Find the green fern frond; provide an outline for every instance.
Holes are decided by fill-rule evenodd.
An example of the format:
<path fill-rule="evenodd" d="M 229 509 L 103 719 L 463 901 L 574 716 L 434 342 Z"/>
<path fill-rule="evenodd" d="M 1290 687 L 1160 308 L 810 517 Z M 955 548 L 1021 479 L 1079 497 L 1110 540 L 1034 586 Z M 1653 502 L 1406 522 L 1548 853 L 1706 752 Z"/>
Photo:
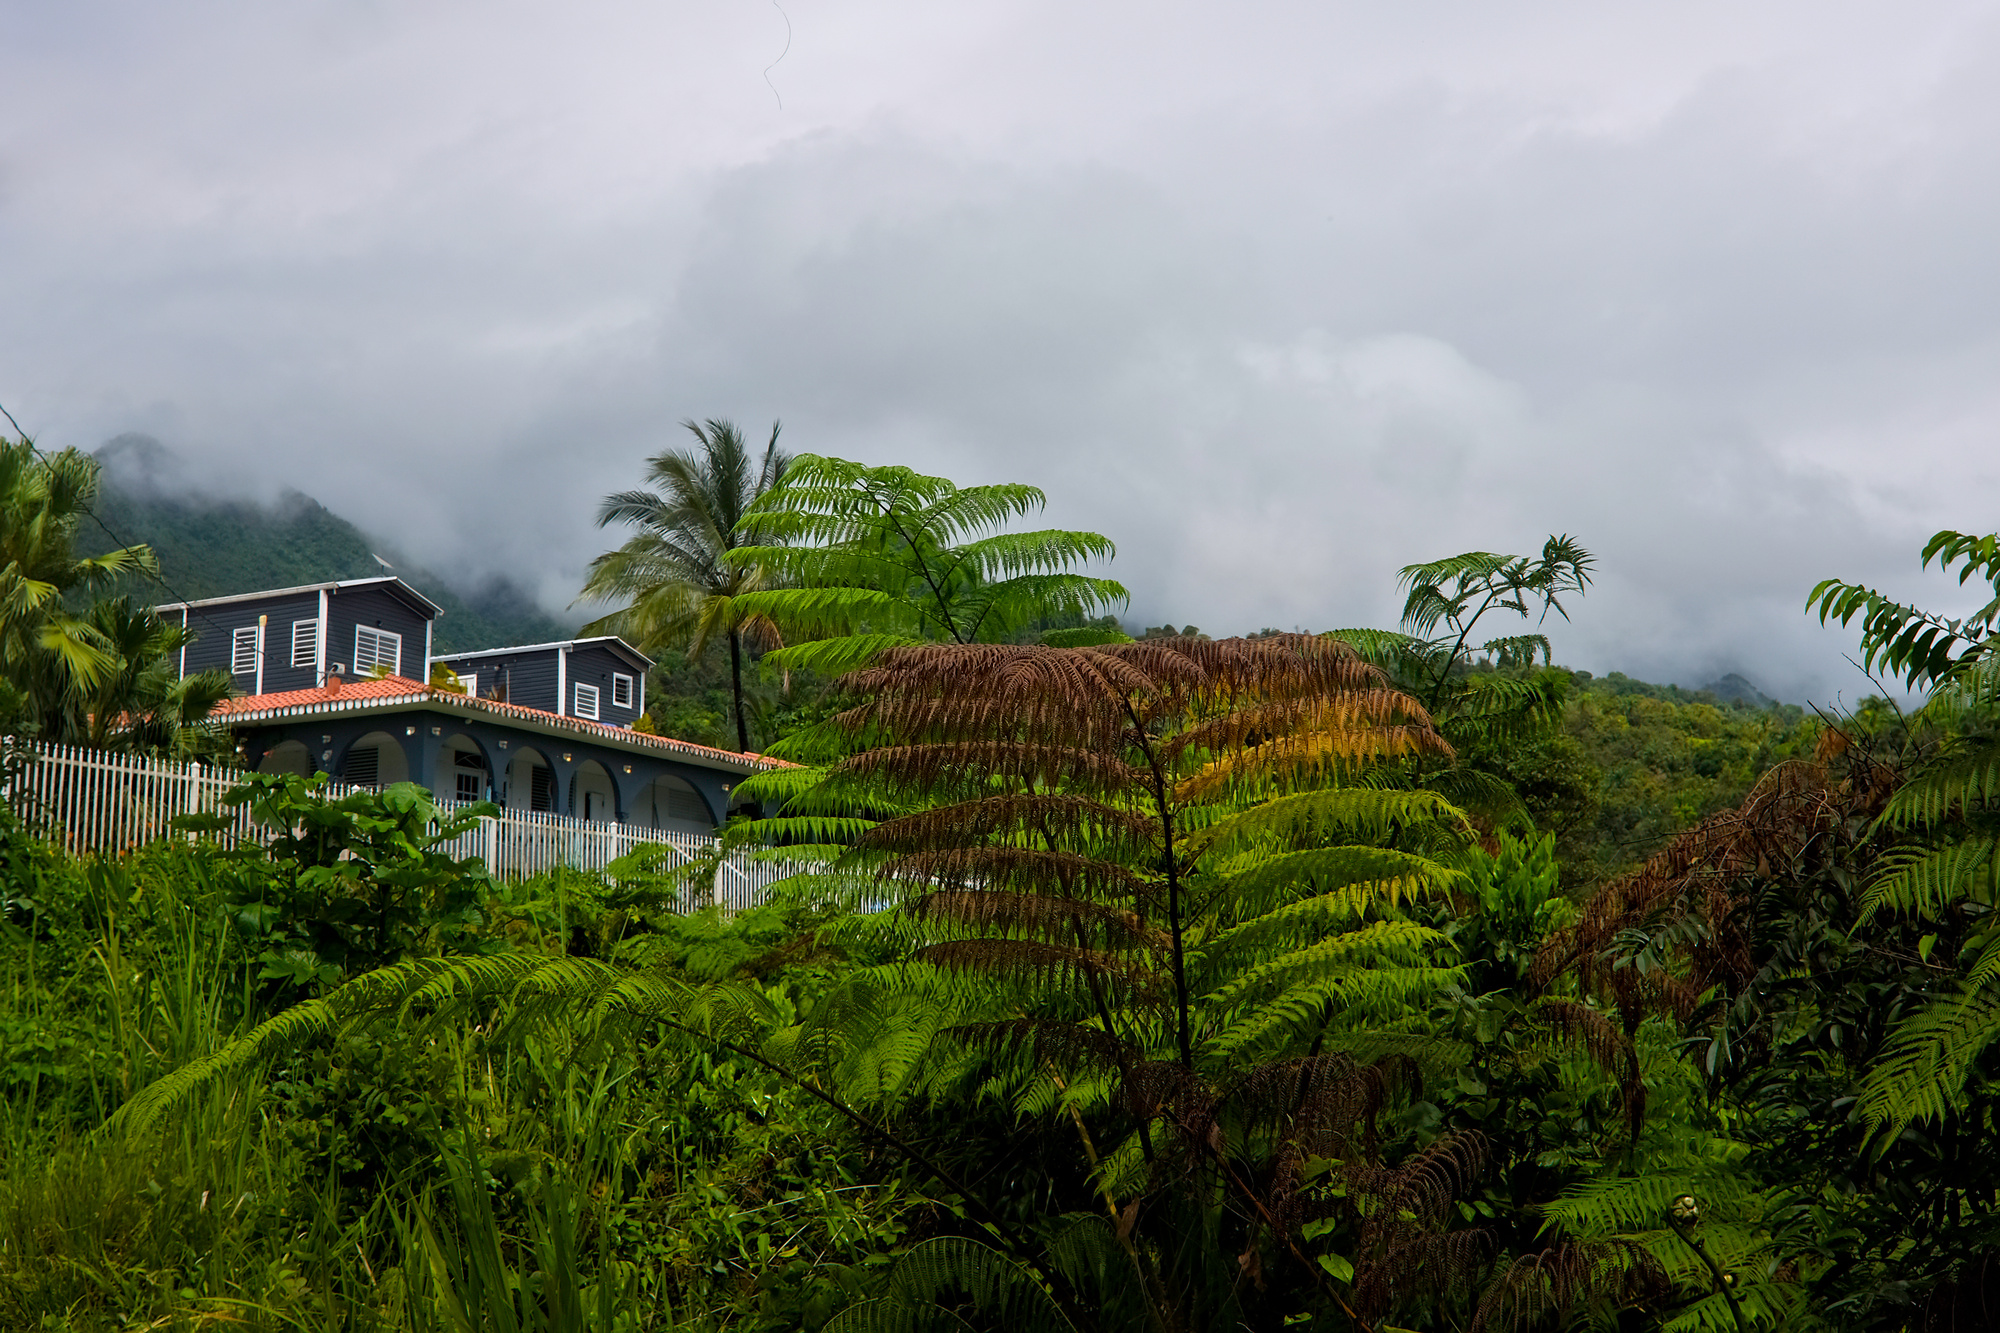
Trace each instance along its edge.
<path fill-rule="evenodd" d="M 932 1330 L 969 1329 L 973 1326 L 951 1312 L 947 1303 L 964 1301 L 999 1326 L 1020 1333 L 1074 1333 L 1074 1326 L 1047 1290 L 1027 1268 L 994 1248 L 968 1238 L 952 1236 L 922 1241 L 900 1257 L 887 1275 L 883 1296 L 847 1308 L 824 1326 L 825 1333 L 928 1333 Z"/>
<path fill-rule="evenodd" d="M 2000 834 L 1989 834 L 1936 848 L 1895 850 L 1882 857 L 1883 872 L 1865 890 L 1857 925 L 1864 925 L 1880 912 L 1899 912 L 1923 919 L 1935 919 L 1942 911 L 1973 896 L 1980 888 L 1991 889 L 2000 866 Z"/>
<path fill-rule="evenodd" d="M 1393 1014 L 1407 1006 L 1425 1006 L 1448 987 L 1463 983 L 1464 969 L 1432 967 L 1359 968 L 1343 976 L 1294 986 L 1276 995 L 1260 999 L 1243 1014 L 1224 1024 L 1203 1042 L 1204 1057 L 1234 1060 L 1255 1053 L 1266 1053 L 1299 1036 L 1317 1033 L 1328 1021 L 1329 1012 L 1343 1020 L 1366 1015 Z"/>
<path fill-rule="evenodd" d="M 1938 1001 L 1898 1026 L 1889 1038 L 1885 1052 L 1863 1079 L 1857 1107 L 1870 1126 L 1896 1128 L 1916 1121 L 1940 1121 L 1952 1112 L 1974 1061 L 2000 1037 L 2000 996 L 1988 989 L 1976 989 Z"/>
<path fill-rule="evenodd" d="M 1975 809 L 1990 809 L 2000 806 L 2000 739 L 1989 739 L 1972 750 L 1922 770 L 1892 795 L 1880 819 L 1884 826 L 1901 831 L 1913 828 L 1935 829 L 1955 819 L 1971 814 Z"/>
<path fill-rule="evenodd" d="M 1751 1212 L 1752 1192 L 1738 1173 L 1722 1171 L 1653 1171 L 1641 1176 L 1597 1180 L 1578 1185 L 1544 1207 L 1544 1234 L 1555 1228 L 1583 1240 L 1615 1234 L 1643 1232 L 1666 1232 L 1666 1219 L 1673 1200 L 1683 1195 L 1697 1196 L 1705 1213 L 1723 1219 Z"/>
<path fill-rule="evenodd" d="M 1287 903 L 1264 919 L 1272 929 L 1283 930 L 1290 919 L 1331 924 L 1345 914 L 1355 914 L 1379 904 L 1393 906 L 1412 899 L 1436 897 L 1463 890 L 1469 882 L 1464 873 L 1414 853 L 1386 848 L 1350 846 L 1312 849 L 1259 858 L 1250 869 L 1228 876 L 1225 890 L 1237 912 L 1265 910 L 1278 903 Z M 1251 921 L 1236 930 L 1256 930 L 1259 923 Z"/>
<path fill-rule="evenodd" d="M 1278 838 L 1292 845 L 1343 842 L 1385 842 L 1401 827 L 1436 825 L 1461 828 L 1469 842 L 1471 830 L 1459 808 L 1434 792 L 1360 788 L 1348 788 L 1306 792 L 1273 800 L 1222 820 L 1187 840 L 1193 852 L 1224 854 L 1255 839 Z"/>
<path fill-rule="evenodd" d="M 1408 964 L 1417 961 L 1426 950 L 1448 946 L 1450 936 L 1410 921 L 1387 920 L 1371 923 L 1359 929 L 1326 937 L 1239 971 L 1230 980 L 1205 996 L 1208 1003 L 1220 1006 L 1233 1005 L 1258 992 L 1321 979 L 1363 963 L 1373 964 L 1379 960 Z"/>

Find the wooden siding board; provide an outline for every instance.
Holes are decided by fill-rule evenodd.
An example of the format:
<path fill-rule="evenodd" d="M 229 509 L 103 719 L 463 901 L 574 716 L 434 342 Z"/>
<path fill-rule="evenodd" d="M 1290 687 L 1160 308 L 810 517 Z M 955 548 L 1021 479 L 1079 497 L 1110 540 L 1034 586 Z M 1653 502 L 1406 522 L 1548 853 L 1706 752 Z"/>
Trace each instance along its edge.
<path fill-rule="evenodd" d="M 317 618 L 319 596 L 315 593 L 233 602 L 222 606 L 191 609 L 188 619 L 190 627 L 198 636 L 186 651 L 183 674 L 230 667 L 233 631 L 256 626 L 260 615 L 267 617 L 263 687 L 265 693 L 310 688 L 319 683 L 312 667 L 294 669 L 290 666 L 292 622 Z M 238 689 L 248 694 L 257 687 L 254 672 L 234 677 Z"/>
<path fill-rule="evenodd" d="M 334 589 L 328 599 L 329 632 L 327 650 L 328 664 L 346 663 L 354 674 L 362 674 L 354 665 L 357 627 L 377 628 L 401 634 L 400 675 L 415 679 L 423 679 L 428 665 L 424 659 L 427 617 L 412 608 L 406 601 L 380 588 Z"/>
<path fill-rule="evenodd" d="M 571 650 L 568 675 L 572 693 L 577 683 L 596 686 L 599 690 L 599 721 L 621 727 L 629 727 L 642 711 L 638 697 L 639 674 L 623 657 L 604 645 L 591 645 Z M 612 677 L 614 673 L 632 677 L 634 706 L 620 708 L 613 704 Z M 563 711 L 574 714 L 573 707 Z"/>
<path fill-rule="evenodd" d="M 533 652 L 468 655 L 444 655 L 436 658 L 455 672 L 474 671 L 478 676 L 477 686 L 480 697 L 492 697 L 495 685 L 503 679 L 508 682 L 508 702 L 557 713 L 557 649 Z"/>

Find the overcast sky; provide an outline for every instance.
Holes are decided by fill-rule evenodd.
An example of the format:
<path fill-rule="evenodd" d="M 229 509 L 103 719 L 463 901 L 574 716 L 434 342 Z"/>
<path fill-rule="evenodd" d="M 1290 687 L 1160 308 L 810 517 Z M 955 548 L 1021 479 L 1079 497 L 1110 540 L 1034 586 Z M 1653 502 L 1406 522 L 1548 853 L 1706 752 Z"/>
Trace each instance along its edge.
<path fill-rule="evenodd" d="M 1211 632 L 1393 622 L 1397 566 L 1469 548 L 1530 552 L 1552 531 L 1573 532 L 1600 556 L 1600 582 L 1555 636 L 1562 661 L 1695 685 L 1733 668 L 1792 700 L 1866 691 L 1843 657 L 1854 637 L 1807 623 L 1802 599 L 1820 577 L 1863 578 L 1947 607 L 1952 594 L 1914 560 L 1930 532 L 2000 525 L 2000 4 L 1794 2 L 999 3 L 358 1 L 0 4 L 0 399 L 44 445 L 93 447 L 124 430 L 153 433 L 226 487 L 294 485 L 436 568 L 508 571 L 560 608 L 607 537 L 590 524 L 596 498 L 631 483 L 684 417 L 731 416 L 757 434 L 781 416 L 792 448 L 1048 490 L 1050 522 L 1111 535 L 1134 623 L 1193 622 Z"/>

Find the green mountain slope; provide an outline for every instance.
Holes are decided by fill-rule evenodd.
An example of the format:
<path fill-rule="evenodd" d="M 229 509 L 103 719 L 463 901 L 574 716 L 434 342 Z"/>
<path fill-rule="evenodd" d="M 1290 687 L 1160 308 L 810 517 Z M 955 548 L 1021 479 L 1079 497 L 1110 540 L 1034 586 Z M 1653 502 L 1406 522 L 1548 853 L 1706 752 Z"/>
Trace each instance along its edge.
<path fill-rule="evenodd" d="M 445 610 L 433 630 L 436 651 L 464 651 L 566 638 L 575 630 L 546 613 L 517 585 L 499 574 L 477 587 L 456 587 L 429 571 L 397 559 L 390 570 L 376 560 L 382 546 L 305 494 L 289 492 L 271 506 L 241 499 L 208 499 L 189 480 L 179 457 L 150 437 L 124 434 L 94 454 L 103 465 L 103 484 L 97 509 L 106 526 L 126 540 L 150 544 L 160 560 L 162 580 L 179 596 L 195 599 L 334 580 L 397 574 Z M 96 554 L 111 548 L 113 539 L 93 524 L 80 533 L 79 553 Z M 150 602 L 170 600 L 155 581 L 145 580 L 122 590 Z"/>

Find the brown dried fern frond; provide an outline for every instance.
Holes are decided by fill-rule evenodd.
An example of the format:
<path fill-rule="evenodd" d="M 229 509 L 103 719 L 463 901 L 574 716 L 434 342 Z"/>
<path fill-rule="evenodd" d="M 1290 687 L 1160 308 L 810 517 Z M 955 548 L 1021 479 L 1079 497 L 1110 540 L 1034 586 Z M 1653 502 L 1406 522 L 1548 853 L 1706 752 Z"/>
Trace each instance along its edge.
<path fill-rule="evenodd" d="M 1119 755 L 1077 747 L 1073 733 L 1054 743 L 1032 743 L 1016 740 L 968 740 L 959 742 L 885 746 L 863 752 L 837 765 L 833 772 L 888 782 L 898 789 L 922 795 L 1000 779 L 1024 786 L 1120 791 L 1151 779 L 1149 772 L 1126 763 Z"/>
<path fill-rule="evenodd" d="M 1691 1013 L 1694 998 L 1717 984 L 1733 996 L 1756 974 L 1750 937 L 1749 889 L 1758 881 L 1805 870 L 1815 858 L 1830 855 L 1828 834 L 1853 819 L 1869 817 L 1882 800 L 1873 783 L 1837 782 L 1826 766 L 1814 761 L 1790 761 L 1767 771 L 1737 808 L 1714 815 L 1676 837 L 1636 871 L 1603 887 L 1584 904 L 1575 923 L 1551 937 L 1537 956 L 1530 978 L 1540 987 L 1571 973 L 1587 987 L 1614 999 L 1630 1031 L 1650 1012 Z M 1615 941 L 1626 931 L 1667 929 L 1699 921 L 1696 943 L 1680 952 L 1674 974 L 1618 966 Z"/>
<path fill-rule="evenodd" d="M 1037 1062 L 1047 1062 L 1064 1071 L 1129 1069 L 1140 1054 L 1136 1047 L 1099 1027 L 1048 1019 L 1022 1018 L 1011 1020 L 962 1025 L 948 1029 L 946 1034 L 971 1048 L 997 1054 L 1030 1051 Z"/>
<path fill-rule="evenodd" d="M 967 847 L 1005 836 L 1035 837 L 1051 848 L 1084 854 L 1102 849 L 1107 842 L 1145 846 L 1158 843 L 1158 823 L 1141 813 L 1077 795 L 1004 794 L 929 809 L 882 822 L 867 831 L 858 844 L 867 849 L 913 853 Z"/>
<path fill-rule="evenodd" d="M 1364 1205 L 1356 1250 L 1354 1283 L 1357 1307 L 1365 1314 L 1379 1316 L 1399 1303 L 1469 1294 L 1494 1253 L 1493 1237 L 1484 1229 L 1445 1230 L 1458 1199 L 1470 1191 L 1486 1163 L 1490 1146 L 1478 1131 L 1458 1130 L 1445 1133 L 1392 1169 L 1365 1159 L 1348 1161 L 1344 1169 L 1350 1199 Z"/>
<path fill-rule="evenodd" d="M 1174 1060 L 1148 1060 L 1134 1066 L 1125 1077 L 1121 1090 L 1128 1112 L 1138 1120 L 1149 1121 L 1164 1110 L 1173 1109 L 1197 1122 L 1208 1118 L 1214 1093 L 1197 1073 Z"/>
<path fill-rule="evenodd" d="M 1643 1127 L 1647 1093 L 1633 1039 L 1607 1015 L 1585 1004 L 1568 1000 L 1544 1000 L 1534 1012 L 1561 1040 L 1586 1054 L 1595 1064 L 1618 1082 L 1627 1132 L 1635 1140 Z"/>
<path fill-rule="evenodd" d="M 1434 1226 L 1447 1219 L 1457 1198 L 1470 1190 L 1485 1165 L 1490 1148 L 1484 1135 L 1474 1130 L 1456 1130 L 1444 1133 L 1394 1168 L 1360 1160 L 1348 1164 L 1347 1175 L 1351 1192 L 1371 1196 L 1375 1204 L 1369 1214 L 1368 1227 Z"/>
<path fill-rule="evenodd" d="M 1154 972 L 1113 953 L 1035 940 L 989 938 L 945 941 L 919 947 L 911 956 L 947 970 L 1003 976 L 1041 986 L 1064 989 L 1095 983 L 1126 1001 L 1143 1002 L 1158 996 L 1162 979 Z"/>
<path fill-rule="evenodd" d="M 1080 899 L 1044 894 L 1007 891 L 955 889 L 927 893 L 906 903 L 906 910 L 918 921 L 938 920 L 956 925 L 1039 937 L 1067 945 L 1081 936 L 1096 936 L 1105 952 L 1164 951 L 1171 943 L 1165 933 L 1148 925 L 1130 909 Z"/>
<path fill-rule="evenodd" d="M 1538 1326 L 1567 1327 L 1576 1316 L 1594 1309 L 1615 1310 L 1656 1306 L 1673 1296 L 1673 1281 L 1657 1259 L 1639 1245 L 1626 1241 L 1570 1242 L 1520 1257 L 1496 1276 L 1480 1300 L 1470 1326 L 1471 1333 L 1518 1333 Z"/>
<path fill-rule="evenodd" d="M 987 844 L 906 853 L 889 858 L 878 871 L 878 878 L 895 878 L 907 883 L 932 883 L 944 888 L 990 889 L 1128 903 L 1149 901 L 1156 885 L 1119 862 L 1080 853 L 1033 846 Z"/>
<path fill-rule="evenodd" d="M 1444 1232 L 1405 1231 L 1384 1240 L 1373 1253 L 1365 1253 L 1355 1267 L 1354 1301 L 1358 1311 L 1368 1318 L 1380 1319 L 1396 1306 L 1432 1308 L 1454 1299 L 1467 1299 L 1477 1290 L 1482 1275 L 1490 1269 L 1498 1249 L 1491 1229 L 1476 1227 Z"/>
<path fill-rule="evenodd" d="M 1369 1123 L 1394 1093 L 1422 1085 L 1417 1065 L 1401 1055 L 1362 1065 L 1345 1053 L 1335 1051 L 1260 1064 L 1227 1086 L 1218 1099 L 1219 1107 L 1242 1118 L 1247 1126 L 1272 1132 L 1310 1154 L 1335 1156 L 1355 1127 Z"/>

